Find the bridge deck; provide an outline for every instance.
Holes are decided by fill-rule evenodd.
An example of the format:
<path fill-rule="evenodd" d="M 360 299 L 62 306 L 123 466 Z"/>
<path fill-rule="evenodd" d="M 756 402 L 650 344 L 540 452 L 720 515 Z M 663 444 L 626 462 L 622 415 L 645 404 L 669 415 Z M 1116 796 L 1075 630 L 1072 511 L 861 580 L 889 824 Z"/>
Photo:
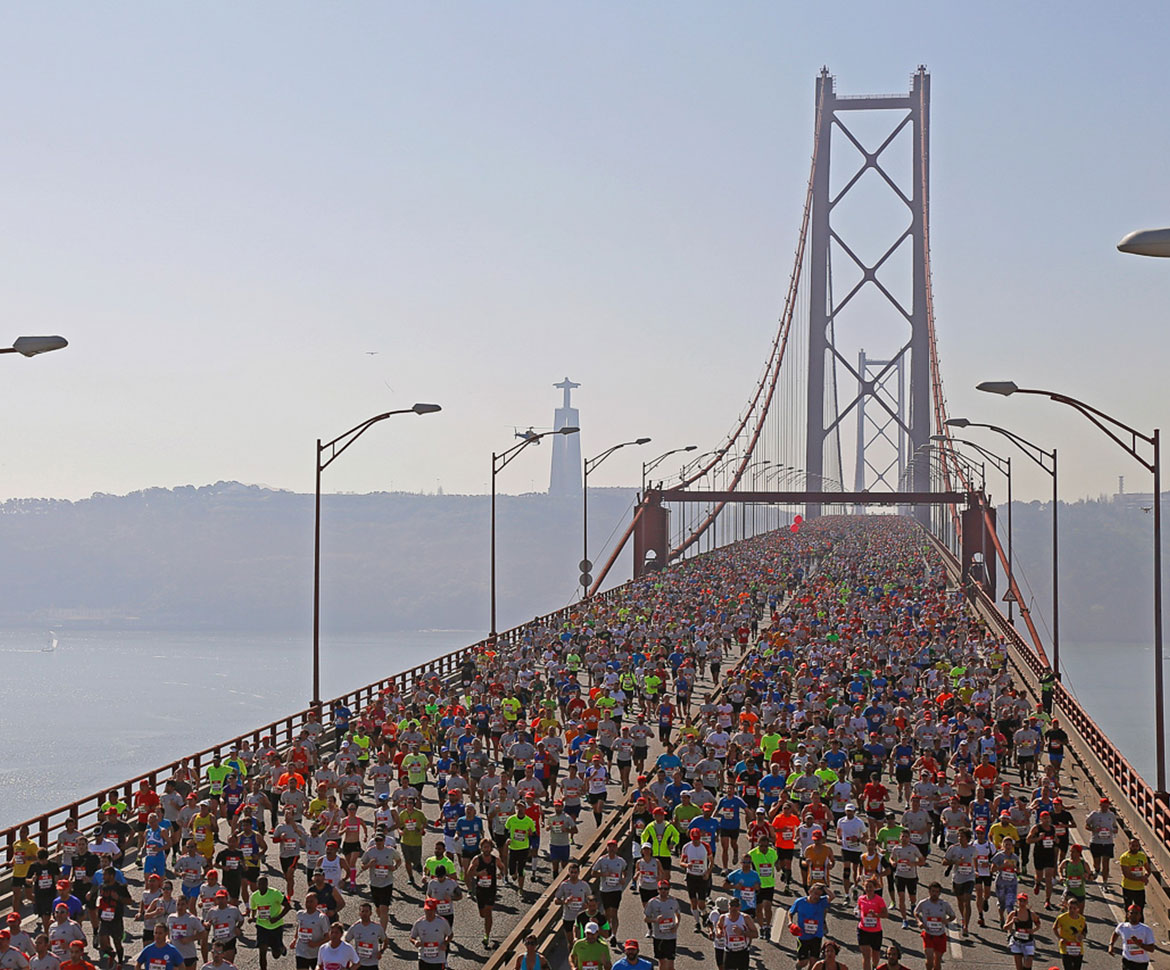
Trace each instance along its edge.
<path fill-rule="evenodd" d="M 1092 884 L 1089 889 L 1086 914 L 1089 924 L 1089 939 L 1084 966 L 1093 969 L 1117 964 L 1104 953 L 1109 934 L 1121 915 L 1117 867 L 1111 885 Z M 1004 967 L 1012 964 L 1003 932 L 996 928 L 994 901 L 984 929 L 973 922 L 968 940 L 952 930 L 946 962 L 977 967 Z M 482 926 L 473 902 L 465 899 L 455 905 L 455 942 L 448 964 L 455 970 L 487 963 L 491 967 L 510 963 L 511 951 L 486 949 L 481 944 Z M 517 927 L 531 924 L 533 906 L 545 906 L 547 899 L 537 896 L 549 883 L 552 871 L 546 858 L 537 862 L 534 890 L 523 896 L 510 886 L 501 887 L 494 936 L 499 941 Z M 415 960 L 416 953 L 406 938 L 406 931 L 421 911 L 422 893 L 400 875 L 396 881 L 396 900 L 391 909 L 390 944 L 382 966 L 401 960 Z M 783 917 L 796 893 L 777 887 L 777 914 L 769 941 L 759 941 L 752 949 L 752 965 L 773 968 L 792 966 L 795 948 Z M 686 890 L 676 868 L 671 893 L 683 901 L 684 918 L 680 924 L 677 970 L 688 970 L 713 963 L 712 941 L 697 932 L 685 901 Z M 853 970 L 861 965 L 855 940 L 856 921 L 850 901 L 841 895 L 840 866 L 833 871 L 832 887 L 839 895 L 830 910 L 828 934 L 842 944 L 842 960 Z M 1098 792 L 1082 766 L 1073 762 L 1061 792 L 1079 825 L 1096 804 Z M 885 920 L 885 940 L 898 942 L 910 967 L 921 967 L 922 945 L 916 930 L 902 930 L 897 920 Z M 621 898 L 619 937 L 645 937 L 639 896 L 627 891 Z M 1035 901 L 1044 924 L 1037 936 L 1036 967 L 1059 964 L 1050 926 L 1056 910 L 1044 911 L 1042 897 Z M 740 551 L 715 553 L 706 566 L 684 565 L 681 570 L 707 569 L 699 576 L 708 582 L 720 572 L 720 556 L 741 556 L 748 550 L 762 548 L 762 539 Z M 244 934 L 236 963 L 243 970 L 259 966 L 251 928 Z M 348 925 L 356 916 L 357 902 L 369 898 L 369 889 L 363 885 L 356 892 L 342 891 L 348 903 L 341 916 Z M 1164 901 L 1159 897 L 1148 907 L 1147 922 L 1164 938 Z M 950 891 L 935 850 L 921 880 L 922 886 L 937 877 Z M 596 832 L 590 812 L 584 811 L 579 842 L 587 844 Z M 273 848 L 264 863 L 274 886 L 283 887 Z M 141 891 L 142 869 L 134 862 L 126 870 L 136 899 Z M 1016 793 L 1023 791 L 1014 768 L 1004 775 Z M 372 822 L 372 803 L 367 792 L 359 813 Z M 427 798 L 427 815 L 433 819 L 438 813 L 433 794 Z M 564 966 L 564 953 L 555 949 L 549 954 L 555 966 Z M 699 680 L 696 697 L 712 687 L 709 677 Z M 717 867 L 715 896 L 722 895 L 722 869 Z M 138 940 L 139 924 L 130 919 L 127 931 Z M 292 966 L 291 957 L 272 962 L 278 967 Z M 220 823 L 220 839 L 227 839 L 227 823 Z M 610 803 L 619 801 L 618 791 L 610 787 Z M 136 942 L 126 945 L 131 956 L 139 950 Z M 1085 832 L 1077 830 L 1074 837 L 1087 843 Z M 1025 879 L 1020 886 L 1035 897 Z M 298 891 L 303 894 L 304 876 L 300 876 Z M 655 742 L 650 758 L 662 750 Z M 650 943 L 643 939 L 645 954 L 649 955 Z M 427 839 L 427 855 L 434 839 Z M 26 928 L 33 922 L 26 916 Z"/>

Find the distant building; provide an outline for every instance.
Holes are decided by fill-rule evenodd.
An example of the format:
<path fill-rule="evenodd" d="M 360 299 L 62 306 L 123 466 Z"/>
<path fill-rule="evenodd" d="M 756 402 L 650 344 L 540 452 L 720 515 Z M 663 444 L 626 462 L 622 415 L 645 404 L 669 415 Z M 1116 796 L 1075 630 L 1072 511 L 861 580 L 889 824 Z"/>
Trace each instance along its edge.
<path fill-rule="evenodd" d="M 557 497 L 572 497 L 582 495 L 582 464 L 580 438 L 578 434 L 552 436 L 553 446 L 551 464 L 549 495 Z M 566 378 L 553 386 L 563 391 L 563 405 L 555 410 L 553 429 L 558 430 L 565 427 L 580 427 L 579 410 L 571 406 L 571 391 L 581 385 Z"/>
<path fill-rule="evenodd" d="M 1153 493 L 1120 491 L 1113 495 L 1113 503 L 1132 508 L 1141 508 L 1145 510 L 1152 509 L 1153 503 Z M 1167 508 L 1170 493 L 1161 492 L 1161 502 L 1163 509 Z"/>

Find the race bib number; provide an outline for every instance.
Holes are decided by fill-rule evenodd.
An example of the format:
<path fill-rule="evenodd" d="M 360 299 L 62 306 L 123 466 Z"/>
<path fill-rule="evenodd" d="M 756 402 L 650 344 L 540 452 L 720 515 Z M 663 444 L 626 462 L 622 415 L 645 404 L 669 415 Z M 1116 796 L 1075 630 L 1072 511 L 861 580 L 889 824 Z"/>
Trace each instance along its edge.
<path fill-rule="evenodd" d="M 603 891 L 610 892 L 620 891 L 622 884 L 621 878 L 615 876 L 605 876 L 601 881 L 601 887 Z"/>
<path fill-rule="evenodd" d="M 1078 956 L 1082 954 L 1082 947 L 1080 943 L 1074 942 L 1067 942 L 1065 945 L 1065 954 L 1072 956 Z"/>
<path fill-rule="evenodd" d="M 862 917 L 861 924 L 863 929 L 868 930 L 876 929 L 878 925 L 878 917 L 872 913 L 867 913 Z"/>
<path fill-rule="evenodd" d="M 805 920 L 803 926 L 803 933 L 807 936 L 815 936 L 819 931 L 820 923 L 816 920 Z"/>
<path fill-rule="evenodd" d="M 262 906 L 258 906 L 255 914 L 258 921 L 269 921 L 272 907 L 265 905 Z"/>
<path fill-rule="evenodd" d="M 933 935 L 940 935 L 943 931 L 943 924 L 942 920 L 935 918 L 929 918 L 925 921 L 927 932 Z"/>

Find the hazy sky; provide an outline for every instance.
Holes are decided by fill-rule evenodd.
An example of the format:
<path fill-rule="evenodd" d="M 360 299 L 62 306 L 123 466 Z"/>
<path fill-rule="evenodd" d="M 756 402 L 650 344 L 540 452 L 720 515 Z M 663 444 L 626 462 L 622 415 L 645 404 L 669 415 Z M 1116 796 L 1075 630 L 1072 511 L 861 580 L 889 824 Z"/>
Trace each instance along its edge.
<path fill-rule="evenodd" d="M 1170 5 L 1153 3 L 815 4 L 759 3 L 281 3 L 9 3 L 0 8 L 0 85 L 5 133 L 0 165 L 2 341 L 27 333 L 63 333 L 71 348 L 42 358 L 3 357 L 1 496 L 68 496 L 229 479 L 311 490 L 313 439 L 332 437 L 373 413 L 421 400 L 442 403 L 442 415 L 397 418 L 372 431 L 326 474 L 328 489 L 486 491 L 491 449 L 509 446 L 514 426 L 548 426 L 565 374 L 578 382 L 586 454 L 628 437 L 653 435 L 654 445 L 617 455 L 596 474 L 596 484 L 632 484 L 651 448 L 715 444 L 744 405 L 775 327 L 795 245 L 811 146 L 814 76 L 827 63 L 847 95 L 905 91 L 919 62 L 932 72 L 932 251 L 941 358 L 952 414 L 1004 423 L 1062 449 L 1064 497 L 1114 491 L 1119 472 L 1131 490 L 1147 487 L 1137 467 L 1075 416 L 1035 399 L 994 400 L 971 390 L 977 380 L 1001 377 L 1078 394 L 1143 426 L 1170 425 L 1164 374 L 1170 357 L 1170 262 L 1120 255 L 1113 246 L 1128 229 L 1170 223 Z M 548 450 L 523 455 L 500 482 L 507 492 L 547 486 Z M 1044 496 L 1048 483 L 1019 463 L 1018 496 Z"/>

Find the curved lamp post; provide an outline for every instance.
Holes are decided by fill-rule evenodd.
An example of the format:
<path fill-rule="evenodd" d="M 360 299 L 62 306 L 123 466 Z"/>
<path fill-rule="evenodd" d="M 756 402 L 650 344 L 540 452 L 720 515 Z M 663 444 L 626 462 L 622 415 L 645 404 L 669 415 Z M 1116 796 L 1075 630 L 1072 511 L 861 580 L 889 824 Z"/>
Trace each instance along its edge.
<path fill-rule="evenodd" d="M 48 352 L 62 349 L 68 346 L 68 341 L 62 336 L 22 336 L 17 338 L 11 347 L 0 348 L 0 353 L 18 353 L 27 357 L 31 357 Z"/>
<path fill-rule="evenodd" d="M 1170 228 L 1161 228 L 1135 231 L 1128 234 L 1117 244 L 1117 249 L 1124 253 L 1155 257 L 1170 257 Z"/>
<path fill-rule="evenodd" d="M 643 437 L 635 440 L 619 443 L 612 446 L 593 458 L 584 460 L 582 500 L 583 530 L 583 546 L 582 559 L 580 565 L 581 573 L 582 599 L 587 599 L 589 595 L 589 587 L 592 581 L 589 571 L 592 567 L 588 554 L 588 475 L 613 453 L 627 446 L 634 445 L 644 445 L 652 440 L 648 437 Z"/>
<path fill-rule="evenodd" d="M 521 442 L 502 452 L 492 454 L 491 494 L 490 589 L 490 639 L 494 642 L 497 636 L 496 611 L 496 476 L 527 446 L 538 443 L 542 438 L 555 434 L 569 434 L 578 433 L 579 427 L 571 426 L 555 430 L 536 433 L 530 431 L 525 433 Z"/>
<path fill-rule="evenodd" d="M 941 443 L 948 442 L 965 445 L 974 449 L 992 464 L 994 468 L 1006 477 L 1007 487 L 1007 528 L 1008 532 L 1007 569 L 1010 583 L 1014 576 L 1014 547 L 1012 517 L 1012 473 L 1010 456 L 1001 456 L 972 441 L 966 439 L 941 435 L 932 435 L 931 440 Z M 1014 596 L 1007 599 L 1009 623 L 1013 621 L 1013 613 Z"/>
<path fill-rule="evenodd" d="M 1059 565 L 1058 502 L 1058 462 L 1057 449 L 1046 450 L 1011 431 L 995 425 L 972 422 L 964 418 L 952 418 L 945 423 L 949 426 L 959 428 L 983 428 L 999 434 L 1009 439 L 1032 461 L 1053 478 L 1052 509 L 1052 646 L 1053 650 L 1052 667 L 1057 680 L 1061 679 L 1059 656 L 1060 637 L 1059 630 Z"/>
<path fill-rule="evenodd" d="M 1160 429 L 1156 428 L 1149 435 L 1096 408 L 1066 394 L 1045 390 L 1019 387 L 1012 381 L 979 383 L 977 390 L 1008 396 L 1015 394 L 1039 395 L 1078 411 L 1151 474 L 1153 478 L 1153 535 L 1154 603 L 1156 756 L 1156 791 L 1160 797 L 1166 798 L 1165 757 L 1165 734 L 1163 692 L 1163 672 L 1161 506 Z M 1153 453 L 1148 461 L 1137 449 L 1143 444 L 1149 445 Z M 1170 245 L 1170 230 L 1161 230 L 1165 235 Z M 1140 250 L 1130 249 L 1123 251 L 1136 252 Z"/>
<path fill-rule="evenodd" d="M 648 462 L 642 462 L 642 471 L 641 490 L 644 495 L 646 488 L 646 482 L 648 473 L 654 470 L 663 460 L 675 454 L 697 450 L 698 445 L 690 445 L 673 449 L 660 455 Z"/>
<path fill-rule="evenodd" d="M 321 702 L 320 691 L 319 633 L 320 617 L 320 532 L 321 510 L 321 473 L 371 426 L 395 415 L 410 413 L 421 415 L 441 411 L 439 404 L 416 403 L 412 407 L 379 414 L 359 424 L 328 442 L 316 441 L 315 462 L 316 475 L 315 496 L 313 610 L 313 707 L 319 707 Z M 323 458 L 326 451 L 330 452 L 328 458 Z"/>

